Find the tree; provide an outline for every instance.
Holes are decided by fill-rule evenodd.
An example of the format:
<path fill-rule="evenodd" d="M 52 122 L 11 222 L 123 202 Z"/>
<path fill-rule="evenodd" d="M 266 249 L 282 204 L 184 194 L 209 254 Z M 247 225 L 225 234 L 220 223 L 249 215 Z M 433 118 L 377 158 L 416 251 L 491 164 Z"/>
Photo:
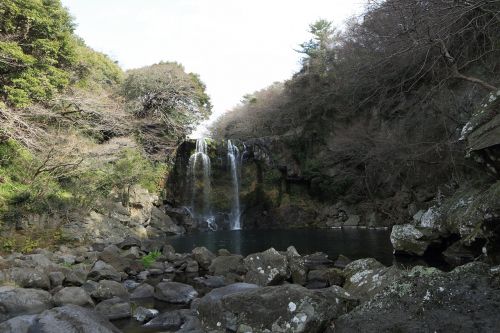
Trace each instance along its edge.
<path fill-rule="evenodd" d="M 39 102 L 47 100 L 69 83 L 71 74 L 68 70 L 76 61 L 76 55 L 75 50 L 76 42 L 73 35 L 73 25 L 70 15 L 62 6 L 59 0 L 3 0 L 0 5 L 0 94 L 9 104 L 20 107 L 29 105 L 34 101 Z"/>
<path fill-rule="evenodd" d="M 313 36 L 310 40 L 300 44 L 301 49 L 297 51 L 305 55 L 302 61 L 305 69 L 313 72 L 322 73 L 328 69 L 327 65 L 332 55 L 330 51 L 332 50 L 336 39 L 335 30 L 332 26 L 332 22 L 322 19 L 320 19 L 309 26 L 309 33 L 313 35 Z"/>

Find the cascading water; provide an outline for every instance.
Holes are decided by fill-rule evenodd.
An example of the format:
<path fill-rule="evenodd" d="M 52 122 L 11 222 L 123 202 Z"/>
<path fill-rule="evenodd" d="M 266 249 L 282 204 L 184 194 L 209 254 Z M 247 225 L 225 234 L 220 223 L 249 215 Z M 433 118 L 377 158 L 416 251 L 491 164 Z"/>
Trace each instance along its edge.
<path fill-rule="evenodd" d="M 214 220 L 212 214 L 210 205 L 211 187 L 210 181 L 211 171 L 210 159 L 208 155 L 207 142 L 203 139 L 197 139 L 195 152 L 190 156 L 187 175 L 190 189 L 191 189 L 190 202 L 191 213 L 194 218 L 201 218 L 207 222 L 209 228 L 213 229 L 212 225 Z M 202 191 L 201 200 L 199 200 L 198 192 L 201 187 Z"/>
<path fill-rule="evenodd" d="M 239 151 L 237 147 L 232 144 L 231 140 L 228 140 L 228 158 L 232 180 L 233 193 L 233 197 L 230 218 L 230 222 L 231 230 L 241 230 L 240 217 L 241 213 L 240 212 L 239 189 L 239 176 L 238 159 Z"/>

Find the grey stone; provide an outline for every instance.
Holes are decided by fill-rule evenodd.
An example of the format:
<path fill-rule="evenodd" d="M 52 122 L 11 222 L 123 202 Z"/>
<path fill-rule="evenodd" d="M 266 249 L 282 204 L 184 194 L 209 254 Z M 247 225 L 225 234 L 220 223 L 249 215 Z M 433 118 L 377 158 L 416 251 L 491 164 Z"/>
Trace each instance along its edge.
<path fill-rule="evenodd" d="M 197 247 L 192 250 L 192 254 L 195 261 L 196 260 L 201 268 L 205 270 L 208 270 L 210 265 L 212 261 L 216 256 L 210 251 L 207 248 L 203 247 Z"/>
<path fill-rule="evenodd" d="M 103 300 L 112 298 L 117 297 L 124 298 L 128 298 L 128 293 L 125 287 L 121 284 L 115 281 L 107 280 L 101 280 L 98 284 L 97 289 L 90 295 L 99 300 Z"/>
<path fill-rule="evenodd" d="M 96 311 L 105 317 L 111 320 L 121 319 L 131 317 L 132 312 L 131 311 L 131 304 L 126 300 L 121 299 L 123 298 L 113 297 L 115 298 L 108 299 L 101 302 L 96 306 Z"/>
<path fill-rule="evenodd" d="M 52 303 L 50 294 L 47 291 L 34 289 L 28 289 L 12 287 L 0 287 L 0 322 L 4 321 L 17 316 L 24 315 L 29 315 L 38 313 L 52 307 Z"/>
<path fill-rule="evenodd" d="M 56 293 L 53 297 L 54 305 L 58 306 L 70 304 L 78 305 L 84 307 L 89 307 L 94 308 L 94 303 L 89 295 L 83 288 L 79 287 L 66 287 Z"/>
<path fill-rule="evenodd" d="M 149 298 L 154 296 L 154 287 L 146 283 L 144 283 L 140 285 L 130 294 L 130 298 L 135 299 L 145 298 Z"/>
<path fill-rule="evenodd" d="M 288 265 L 288 261 L 286 256 L 281 254 L 273 248 L 266 250 L 266 251 L 249 255 L 244 259 L 244 263 L 247 270 L 248 271 L 245 277 L 245 282 L 252 283 L 263 286 L 275 285 L 289 278 L 291 274 Z"/>
<path fill-rule="evenodd" d="M 155 292 L 154 296 L 156 299 L 170 303 L 188 304 L 194 299 L 198 296 L 198 294 L 193 287 L 189 285 L 176 282 L 162 282 L 157 284 L 155 288 Z"/>

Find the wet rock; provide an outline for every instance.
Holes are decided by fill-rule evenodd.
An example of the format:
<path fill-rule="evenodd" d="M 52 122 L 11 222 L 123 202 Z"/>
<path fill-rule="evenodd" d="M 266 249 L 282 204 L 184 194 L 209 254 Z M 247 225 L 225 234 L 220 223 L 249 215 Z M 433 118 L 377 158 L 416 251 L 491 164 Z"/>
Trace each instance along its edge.
<path fill-rule="evenodd" d="M 243 257 L 240 255 L 225 255 L 214 258 L 209 268 L 210 275 L 217 275 L 224 276 L 228 282 L 232 282 L 236 281 L 241 280 L 241 276 L 246 273 L 246 269 L 243 263 Z"/>
<path fill-rule="evenodd" d="M 136 299 L 153 297 L 154 295 L 154 287 L 146 283 L 144 283 L 135 288 L 134 290 L 130 295 L 131 300 L 132 299 Z"/>
<path fill-rule="evenodd" d="M 28 289 L 4 286 L 6 287 L 0 287 L 0 322 L 4 321 L 17 316 L 35 314 L 50 308 L 53 307 L 50 294 L 47 291 L 34 289 Z"/>
<path fill-rule="evenodd" d="M 154 309 L 149 309 L 139 306 L 134 311 L 133 316 L 135 320 L 141 322 L 141 323 L 154 318 L 154 317 L 158 316 L 159 312 L 158 310 Z"/>
<path fill-rule="evenodd" d="M 155 292 L 154 296 L 156 299 L 170 303 L 183 304 L 188 304 L 199 295 L 192 286 L 186 284 L 175 282 L 162 282 L 157 284 L 155 288 Z"/>
<path fill-rule="evenodd" d="M 128 298 L 128 293 L 125 287 L 121 284 L 115 281 L 107 280 L 100 280 L 96 290 L 92 292 L 91 296 L 99 300 L 103 300 L 112 298 L 116 297 L 123 298 Z"/>
<path fill-rule="evenodd" d="M 412 255 L 422 256 L 430 245 L 430 241 L 425 239 L 425 234 L 420 230 L 411 224 L 406 224 L 402 225 L 394 225 L 390 237 L 391 242 L 393 246 L 395 252 L 411 254 Z"/>
<path fill-rule="evenodd" d="M 199 316 L 203 328 L 207 331 L 219 332 L 232 331 L 242 331 L 242 326 L 249 332 L 305 332 L 309 333 L 322 332 L 325 326 L 333 319 L 345 313 L 356 305 L 358 301 L 351 297 L 339 287 L 333 287 L 320 291 L 313 291 L 297 285 L 283 285 L 270 287 L 256 288 L 223 296 L 218 301 L 208 303 L 212 306 L 204 306 L 201 302 L 198 308 Z"/>
<path fill-rule="evenodd" d="M 500 318 L 497 313 L 500 302 L 500 290 L 492 284 L 492 273 L 487 265 L 476 262 L 455 268 L 451 273 L 445 273 L 435 269 L 418 266 L 412 269 L 409 273 L 380 292 L 368 302 L 363 304 L 347 314 L 339 318 L 335 323 L 336 332 L 465 332 L 497 332 L 500 327 Z"/>
<path fill-rule="evenodd" d="M 35 315 L 23 315 L 25 316 L 20 316 L 12 318 L 0 324 L 0 332 L 5 333 L 28 333 L 30 328 L 34 322 L 37 316 Z"/>
<path fill-rule="evenodd" d="M 121 298 L 115 297 L 114 298 L 108 299 L 101 302 L 96 306 L 96 311 L 102 315 L 110 320 L 114 320 L 119 319 L 131 317 L 131 304 L 127 301 Z"/>
<path fill-rule="evenodd" d="M 244 260 L 244 264 L 248 272 L 245 277 L 245 282 L 260 285 L 262 286 L 275 285 L 289 278 L 291 273 L 288 267 L 288 261 L 286 256 L 281 254 L 273 248 L 266 250 L 266 251 L 249 255 Z"/>
<path fill-rule="evenodd" d="M 215 257 L 215 255 L 205 247 L 197 247 L 192 250 L 193 259 L 197 261 L 200 267 L 205 270 L 208 270 L 210 265 L 212 261 Z"/>
<path fill-rule="evenodd" d="M 56 293 L 53 297 L 53 301 L 56 306 L 66 305 L 67 304 L 71 304 L 78 305 L 84 307 L 89 307 L 94 308 L 94 303 L 89 295 L 83 288 L 77 287 L 66 287 Z"/>
<path fill-rule="evenodd" d="M 38 316 L 38 318 L 31 327 L 29 332 L 46 333 L 119 333 L 120 331 L 105 318 L 96 312 L 76 305 L 65 305 L 67 306 L 60 307 L 45 311 Z"/>

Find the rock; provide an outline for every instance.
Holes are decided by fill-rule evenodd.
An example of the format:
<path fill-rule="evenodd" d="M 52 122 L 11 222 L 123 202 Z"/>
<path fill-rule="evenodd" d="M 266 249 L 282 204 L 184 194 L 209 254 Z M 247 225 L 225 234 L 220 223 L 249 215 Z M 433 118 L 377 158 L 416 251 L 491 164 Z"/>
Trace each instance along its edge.
<path fill-rule="evenodd" d="M 197 286 L 204 288 L 212 289 L 217 288 L 223 287 L 226 285 L 224 277 L 220 276 L 212 276 L 208 275 L 204 277 L 198 277 L 194 278 L 194 282 L 195 282 Z"/>
<path fill-rule="evenodd" d="M 132 299 L 149 298 L 154 296 L 154 287 L 146 283 L 144 283 L 135 288 L 134 291 L 130 294 L 130 298 Z"/>
<path fill-rule="evenodd" d="M 26 255 L 25 258 L 26 261 L 31 261 L 34 265 L 35 267 L 42 268 L 47 268 L 52 266 L 56 266 L 54 264 L 46 255 L 42 254 L 32 254 L 30 255 Z"/>
<path fill-rule="evenodd" d="M 62 285 L 64 281 L 65 277 L 64 273 L 62 272 L 50 272 L 49 275 L 49 277 L 51 288 L 54 288 Z"/>
<path fill-rule="evenodd" d="M 69 269 L 64 271 L 65 277 L 63 284 L 66 286 L 80 286 L 84 284 L 87 279 L 87 272 L 84 270 L 79 268 L 75 268 L 73 269 Z"/>
<path fill-rule="evenodd" d="M 6 287 L 0 287 L 0 323 L 11 318 L 22 315 L 27 315 L 36 314 L 52 307 L 51 296 L 47 291 L 34 289 L 28 289 L 4 286 Z"/>
<path fill-rule="evenodd" d="M 108 264 L 103 261 L 99 260 L 94 265 L 87 278 L 94 281 L 105 280 L 111 280 L 119 282 L 121 281 L 121 274 L 112 266 Z"/>
<path fill-rule="evenodd" d="M 157 284 L 155 288 L 155 292 L 154 296 L 156 299 L 170 303 L 183 304 L 189 304 L 192 300 L 198 296 L 198 294 L 193 287 L 189 285 L 176 282 L 162 282 Z"/>
<path fill-rule="evenodd" d="M 315 270 L 309 271 L 307 277 L 308 279 L 308 283 L 323 283 L 326 287 L 334 285 L 341 286 L 343 285 L 345 279 L 341 270 L 336 268 L 327 268 L 329 269 Z M 315 289 L 314 287 L 310 289 Z"/>
<path fill-rule="evenodd" d="M 123 285 L 129 292 L 135 289 L 142 284 L 140 283 L 130 279 L 123 281 Z"/>
<path fill-rule="evenodd" d="M 28 333 L 30 328 L 34 323 L 37 316 L 35 315 L 23 315 L 25 316 L 20 316 L 12 318 L 0 324 L 0 332 L 5 333 Z"/>
<path fill-rule="evenodd" d="M 212 261 L 215 257 L 215 255 L 206 248 L 204 247 L 197 247 L 192 250 L 193 259 L 197 261 L 200 267 L 205 270 L 208 270 L 210 265 Z"/>
<path fill-rule="evenodd" d="M 390 239 L 394 249 L 395 253 L 405 253 L 419 256 L 423 256 L 430 244 L 430 241 L 425 240 L 425 236 L 424 233 L 411 224 L 405 224 L 403 225 L 394 225 L 391 232 Z"/>
<path fill-rule="evenodd" d="M 180 329 L 183 322 L 179 311 L 173 311 L 169 312 L 163 313 L 157 316 L 150 321 L 143 325 L 145 328 L 152 329 L 167 330 L 172 331 L 176 331 Z"/>
<path fill-rule="evenodd" d="M 160 231 L 169 235 L 179 235 L 185 233 L 185 231 L 183 227 L 176 225 L 172 219 L 162 211 L 156 207 L 153 206 L 151 210 L 151 215 L 150 226 Z"/>
<path fill-rule="evenodd" d="M 266 251 L 249 255 L 244 260 L 244 264 L 248 272 L 245 277 L 245 282 L 265 286 L 278 284 L 289 278 L 291 274 L 288 265 L 288 261 L 286 256 L 281 254 L 273 248 L 266 250 Z"/>
<path fill-rule="evenodd" d="M 386 267 L 375 259 L 371 258 L 364 258 L 366 259 L 362 259 L 356 260 L 350 263 L 344 268 L 343 273 L 345 278 L 348 279 L 355 274 L 359 272 L 381 268 L 382 268 Z"/>
<path fill-rule="evenodd" d="M 324 327 L 331 321 L 357 305 L 357 301 L 351 297 L 339 287 L 333 287 L 320 291 L 313 291 L 297 285 L 283 285 L 270 287 L 256 288 L 223 296 L 217 301 L 208 302 L 209 306 L 203 305 L 203 299 L 198 308 L 200 321 L 204 329 L 211 332 L 242 331 L 241 326 L 249 332 L 305 332 L 310 333 L 323 332 Z"/>
<path fill-rule="evenodd" d="M 111 320 L 121 319 L 131 317 L 131 304 L 127 301 L 117 297 L 113 297 L 115 298 L 108 299 L 101 302 L 96 306 L 96 311 L 105 317 Z"/>
<path fill-rule="evenodd" d="M 304 263 L 306 268 L 309 270 L 321 269 L 331 267 L 333 266 L 333 261 L 329 259 L 327 254 L 320 252 L 318 252 L 313 254 L 304 256 L 305 261 Z"/>
<path fill-rule="evenodd" d="M 343 223 L 343 226 L 352 227 L 358 226 L 360 222 L 360 216 L 358 215 L 350 215 L 348 219 Z"/>
<path fill-rule="evenodd" d="M 340 254 L 337 259 L 334 263 L 334 267 L 338 268 L 343 269 L 350 263 L 353 261 L 344 255 Z"/>
<path fill-rule="evenodd" d="M 125 287 L 121 284 L 115 281 L 107 280 L 101 280 L 98 284 L 97 289 L 90 295 L 99 300 L 103 300 L 112 298 L 117 297 L 124 298 L 128 298 L 128 293 Z"/>
<path fill-rule="evenodd" d="M 400 270 L 393 266 L 389 267 L 377 268 L 359 271 L 347 278 L 343 288 L 348 292 L 364 301 L 369 299 L 386 287 L 401 278 L 405 274 Z"/>
<path fill-rule="evenodd" d="M 289 267 L 293 283 L 303 285 L 305 285 L 307 280 L 307 270 L 305 266 L 305 260 L 297 251 L 292 245 L 287 249 L 286 254 L 288 262 L 288 267 Z"/>
<path fill-rule="evenodd" d="M 226 249 L 219 249 L 218 252 L 218 256 L 229 256 L 232 254 Z"/>
<path fill-rule="evenodd" d="M 154 309 L 149 309 L 139 306 L 134 311 L 133 318 L 140 322 L 142 322 L 141 323 L 154 318 L 154 317 L 158 316 L 159 312 L 158 310 Z"/>
<path fill-rule="evenodd" d="M 374 298 L 358 307 L 351 312 L 339 318 L 335 323 L 335 332 L 476 332 L 497 332 L 500 327 L 500 318 L 497 313 L 500 302 L 500 291 L 497 286 L 492 285 L 492 274 L 487 265 L 476 262 L 455 268 L 452 272 L 445 273 L 435 269 L 418 266 L 413 268 L 409 273 L 380 292 Z"/>
<path fill-rule="evenodd" d="M 0 280 L 3 280 L 7 282 L 11 281 L 15 282 L 17 286 L 25 288 L 33 288 L 49 290 L 50 288 L 50 280 L 46 271 L 42 269 L 24 267 L 22 268 L 18 267 L 14 267 L 6 270 L 0 271 Z M 3 279 L 1 278 L 3 274 Z"/>
<path fill-rule="evenodd" d="M 55 308 L 44 312 L 40 314 L 35 322 L 31 327 L 29 332 L 44 333 L 119 333 L 120 331 L 105 318 L 96 312 L 76 305 L 66 305 L 66 306 Z"/>
<path fill-rule="evenodd" d="M 131 236 L 127 236 L 124 240 L 116 245 L 119 248 L 123 250 L 127 250 L 131 248 L 132 247 L 141 247 L 141 240 L 138 239 L 138 238 Z M 105 249 L 103 247 L 103 249 L 101 251 Z"/>
<path fill-rule="evenodd" d="M 124 251 L 121 255 L 122 255 L 122 257 L 129 259 L 138 259 L 142 257 L 143 253 L 140 252 L 139 247 L 133 246 L 128 249 Z"/>
<path fill-rule="evenodd" d="M 442 254 L 446 262 L 452 265 L 456 266 L 465 264 L 472 261 L 481 254 L 480 250 L 475 250 L 470 247 L 466 246 L 463 242 L 457 241 L 445 250 Z"/>
<path fill-rule="evenodd" d="M 213 259 L 211 264 L 209 267 L 209 271 L 211 275 L 217 275 L 224 276 L 227 281 L 231 282 L 240 280 L 242 275 L 246 274 L 246 269 L 243 263 L 243 257 L 240 255 L 223 255 L 225 256 L 220 256 Z"/>
<path fill-rule="evenodd" d="M 199 267 L 198 262 L 192 259 L 188 258 L 186 261 L 186 265 L 187 264 L 185 269 L 186 273 L 196 273 L 199 271 Z"/>
<path fill-rule="evenodd" d="M 107 264 L 112 266 L 115 270 L 119 272 L 124 271 L 126 267 L 130 265 L 130 260 L 123 258 L 120 251 L 118 247 L 114 245 L 108 245 L 99 255 L 99 259 Z"/>
<path fill-rule="evenodd" d="M 211 311 L 210 309 L 220 306 L 221 299 L 226 296 L 259 288 L 259 286 L 254 284 L 242 283 L 235 283 L 230 285 L 212 290 L 199 300 L 197 307 L 198 311 L 201 308 L 207 313 Z"/>
<path fill-rule="evenodd" d="M 53 297 L 53 301 L 56 306 L 71 304 L 78 305 L 83 307 L 87 307 L 94 308 L 94 303 L 89 295 L 83 288 L 77 287 L 66 287 L 55 293 Z"/>

